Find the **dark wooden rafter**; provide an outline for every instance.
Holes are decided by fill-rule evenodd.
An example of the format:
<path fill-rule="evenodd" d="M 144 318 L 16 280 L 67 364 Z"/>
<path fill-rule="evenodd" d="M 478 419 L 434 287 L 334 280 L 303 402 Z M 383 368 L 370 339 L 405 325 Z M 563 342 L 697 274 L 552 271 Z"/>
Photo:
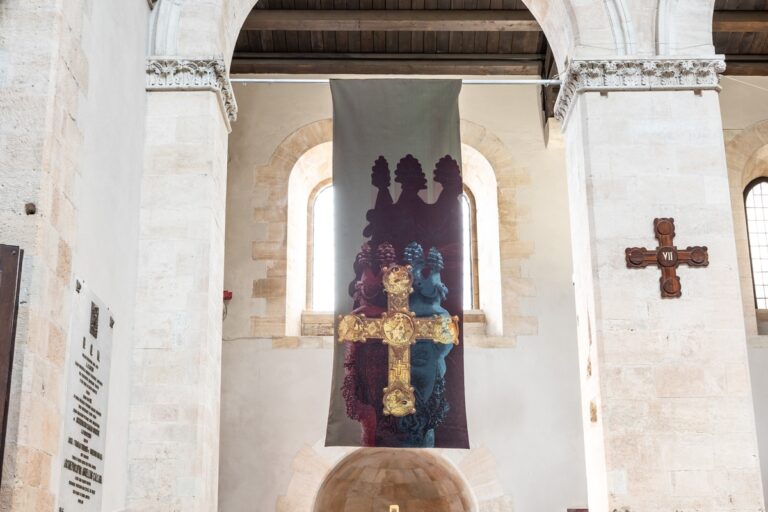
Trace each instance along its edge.
<path fill-rule="evenodd" d="M 726 55 L 726 66 L 725 75 L 756 76 L 768 76 L 768 55 L 755 55 L 738 54 L 734 55 Z"/>
<path fill-rule="evenodd" d="M 321 53 L 317 57 L 281 59 L 269 58 L 234 58 L 231 67 L 231 74 L 314 74 L 325 75 L 356 74 L 407 75 L 429 74 L 434 75 L 513 75 L 538 76 L 542 73 L 542 61 L 534 58 L 524 60 L 491 58 L 458 58 L 454 55 L 445 58 L 429 59 L 420 54 L 418 58 L 402 58 L 403 54 L 394 54 L 376 55 L 372 58 L 323 58 Z M 485 57 L 478 55 L 474 57 Z"/>
<path fill-rule="evenodd" d="M 759 33 L 768 31 L 768 11 L 732 11 L 715 11 L 713 18 L 713 32 Z"/>
<path fill-rule="evenodd" d="M 248 16 L 238 40 L 231 69 L 232 74 L 395 75 L 521 75 L 556 78 L 557 70 L 551 51 L 538 23 L 520 0 L 261 0 Z M 712 22 L 716 52 L 726 55 L 727 75 L 768 75 L 768 13 L 763 0 L 718 0 Z M 548 116 L 552 115 L 558 87 L 542 89 L 542 107 Z"/>
<path fill-rule="evenodd" d="M 406 32 L 502 32 L 506 31 L 521 32 L 529 31 L 536 32 L 542 30 L 529 11 L 486 10 L 273 10 L 253 10 L 246 19 L 243 30 L 248 31 L 274 30 L 327 31 L 356 32 L 361 31 Z"/>
<path fill-rule="evenodd" d="M 536 32 L 542 30 L 530 12 L 523 10 L 480 10 L 476 9 L 454 10 L 409 10 L 403 9 L 381 10 L 360 10 L 254 9 L 247 18 L 243 27 L 243 31 L 290 31 L 359 32 L 366 31 L 389 32 Z M 713 18 L 713 32 L 755 33 L 768 32 L 768 11 L 715 11 Z"/>

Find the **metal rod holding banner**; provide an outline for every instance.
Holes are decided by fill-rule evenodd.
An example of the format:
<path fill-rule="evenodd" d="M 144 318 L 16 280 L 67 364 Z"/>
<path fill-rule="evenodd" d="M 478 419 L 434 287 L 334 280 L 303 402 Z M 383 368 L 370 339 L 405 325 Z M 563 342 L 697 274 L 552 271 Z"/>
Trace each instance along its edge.
<path fill-rule="evenodd" d="M 462 83 L 466 85 L 540 85 L 545 87 L 561 85 L 561 80 L 555 79 L 463 79 Z M 279 84 L 329 84 L 330 79 L 318 78 L 263 78 L 241 77 L 230 78 L 231 83 L 256 83 Z"/>

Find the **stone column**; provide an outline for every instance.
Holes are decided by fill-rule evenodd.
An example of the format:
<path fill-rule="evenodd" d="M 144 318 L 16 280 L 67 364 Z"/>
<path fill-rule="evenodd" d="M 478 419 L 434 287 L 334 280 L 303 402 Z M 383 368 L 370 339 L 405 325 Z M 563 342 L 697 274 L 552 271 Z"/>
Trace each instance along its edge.
<path fill-rule="evenodd" d="M 227 141 L 230 120 L 235 118 L 236 107 L 223 63 L 216 59 L 187 60 L 149 59 L 148 68 L 147 137 L 142 181 L 137 304 L 130 415 L 128 505 L 129 510 L 176 510 L 208 512 L 217 509 L 221 338 Z"/>
<path fill-rule="evenodd" d="M 696 510 L 703 512 L 764 510 L 741 301 L 718 96 L 718 73 L 725 68 L 719 59 L 573 61 L 566 72 L 557 110 L 565 125 L 581 370 L 581 378 L 590 511 L 659 511 Z M 653 219 L 673 216 L 677 226 L 676 246 L 707 245 L 711 261 L 708 268 L 678 268 L 683 297 L 676 299 L 661 299 L 658 268 L 626 269 L 624 248 L 636 246 L 655 247 Z"/>

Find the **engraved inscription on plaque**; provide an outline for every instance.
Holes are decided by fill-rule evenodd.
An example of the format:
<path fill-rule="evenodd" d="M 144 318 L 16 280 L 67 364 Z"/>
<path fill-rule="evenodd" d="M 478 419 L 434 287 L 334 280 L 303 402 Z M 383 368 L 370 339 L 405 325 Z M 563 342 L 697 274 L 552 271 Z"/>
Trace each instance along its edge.
<path fill-rule="evenodd" d="M 102 487 L 108 390 L 109 367 L 112 336 L 112 323 L 107 307 L 91 294 L 85 285 L 79 282 L 75 289 L 75 297 L 71 327 L 67 367 L 68 375 L 66 422 L 63 438 L 61 476 L 57 512 L 93 512 L 101 510 Z"/>

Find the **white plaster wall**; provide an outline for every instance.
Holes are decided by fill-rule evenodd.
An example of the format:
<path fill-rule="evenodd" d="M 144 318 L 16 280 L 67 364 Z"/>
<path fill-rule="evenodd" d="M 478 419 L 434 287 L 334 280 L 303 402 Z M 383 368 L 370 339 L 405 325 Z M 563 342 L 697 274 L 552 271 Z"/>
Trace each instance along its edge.
<path fill-rule="evenodd" d="M 531 181 L 519 201 L 519 237 L 535 248 L 522 273 L 535 282 L 535 297 L 524 302 L 525 314 L 538 316 L 538 336 L 520 336 L 516 347 L 509 349 L 467 348 L 465 353 L 470 436 L 473 446 L 487 448 L 494 456 L 503 492 L 513 498 L 515 511 L 548 512 L 586 505 L 586 485 L 581 427 L 574 303 L 572 288 L 564 156 L 562 148 L 545 149 L 539 115 L 539 93 L 535 87 L 493 86 L 465 86 L 460 99 L 462 118 L 481 125 L 500 137 L 521 167 L 530 168 Z M 252 264 L 249 227 L 253 197 L 252 170 L 268 161 L 275 147 L 289 134 L 310 122 L 330 117 L 331 103 L 327 85 L 251 85 L 235 87 L 241 114 L 230 138 L 225 288 L 235 291 L 224 325 L 220 478 L 220 507 L 223 512 L 273 510 L 278 496 L 285 494 L 293 471 L 290 464 L 304 445 L 313 446 L 323 437 L 330 390 L 331 348 L 273 349 L 271 339 L 248 339 L 251 285 L 262 270 Z"/>
<path fill-rule="evenodd" d="M 757 428 L 757 435 L 764 495 L 768 501 L 766 490 L 768 486 L 768 454 L 768 348 L 762 347 L 749 347 L 748 353 L 755 413 L 755 420 Z"/>
<path fill-rule="evenodd" d="M 723 89 L 720 95 L 724 131 L 726 140 L 731 139 L 752 125 L 768 119 L 768 77 L 740 77 L 724 77 L 722 84 Z M 768 336 L 762 335 L 750 340 L 751 345 L 748 350 L 748 354 L 758 440 L 764 496 L 768 501 L 768 340 Z M 752 299 L 743 301 L 746 307 L 752 307 Z M 753 320 L 754 316 L 748 315 L 749 321 Z M 738 250 L 743 251 L 743 247 L 737 246 Z M 742 215 L 737 221 L 744 220 Z M 749 255 L 742 254 L 743 259 Z M 736 226 L 736 232 L 741 230 Z M 751 326 L 747 326 L 748 333 Z"/>
<path fill-rule="evenodd" d="M 78 210 L 78 234 L 73 253 L 73 273 L 107 304 L 115 321 L 112 353 L 102 509 L 106 511 L 121 510 L 125 505 L 125 488 L 128 477 L 126 456 L 129 407 L 129 384 L 136 276 L 140 180 L 143 164 L 145 105 L 145 79 L 144 66 L 147 19 L 149 12 L 146 2 L 92 2 L 89 22 L 83 36 L 83 45 L 87 53 L 89 86 L 87 96 L 81 99 L 80 113 L 84 139 L 82 165 L 76 187 Z"/>
<path fill-rule="evenodd" d="M 250 336 L 249 315 L 251 311 L 262 311 L 266 309 L 265 299 L 251 298 L 253 281 L 267 277 L 267 266 L 251 260 L 253 206 L 264 199 L 254 181 L 254 169 L 268 163 L 275 148 L 289 135 L 297 129 L 311 122 L 332 117 L 330 90 L 328 86 L 312 84 L 237 84 L 235 88 L 235 94 L 242 114 L 234 125 L 229 139 L 230 143 L 227 191 L 225 269 L 225 289 L 234 292 L 234 299 L 229 303 L 227 317 L 223 326 L 224 340 Z"/>
<path fill-rule="evenodd" d="M 724 76 L 721 82 L 722 91 L 719 95 L 722 114 L 723 128 L 726 132 L 739 131 L 757 122 L 768 119 L 768 77 L 758 77 Z"/>

